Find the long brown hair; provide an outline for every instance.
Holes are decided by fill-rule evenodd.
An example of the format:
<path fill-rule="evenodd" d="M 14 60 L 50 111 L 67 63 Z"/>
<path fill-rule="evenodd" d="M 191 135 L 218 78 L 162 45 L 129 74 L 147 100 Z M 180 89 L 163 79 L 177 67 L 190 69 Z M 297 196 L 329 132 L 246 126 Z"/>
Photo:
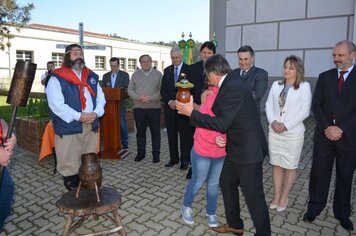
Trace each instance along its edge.
<path fill-rule="evenodd" d="M 289 55 L 284 61 L 284 67 L 288 61 L 296 70 L 296 80 L 293 85 L 294 89 L 299 89 L 299 87 L 300 83 L 304 81 L 304 64 L 302 60 L 298 57 L 294 55 Z M 286 79 L 284 77 L 283 80 L 280 82 L 278 83 L 281 85 L 286 83 Z"/>

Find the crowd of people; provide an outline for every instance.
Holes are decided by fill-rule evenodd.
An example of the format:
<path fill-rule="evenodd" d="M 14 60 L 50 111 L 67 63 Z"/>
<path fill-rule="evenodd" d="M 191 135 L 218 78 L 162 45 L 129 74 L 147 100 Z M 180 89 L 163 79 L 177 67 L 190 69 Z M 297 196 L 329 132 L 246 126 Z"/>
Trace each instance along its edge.
<path fill-rule="evenodd" d="M 207 185 L 206 200 L 206 214 L 208 226 L 218 233 L 231 233 L 242 236 L 244 229 L 244 223 L 240 216 L 239 187 L 242 191 L 257 235 L 271 235 L 269 210 L 284 211 L 288 206 L 288 197 L 293 188 L 304 141 L 304 120 L 313 112 L 316 122 L 312 165 L 309 187 L 309 201 L 303 221 L 313 222 L 326 205 L 334 162 L 336 163 L 336 185 L 334 195 L 333 212 L 343 228 L 350 231 L 354 229 L 350 219 L 352 182 L 356 166 L 356 92 L 356 70 L 354 66 L 356 47 L 351 41 L 343 40 L 335 45 L 332 56 L 336 67 L 320 74 L 313 95 L 309 83 L 305 81 L 303 60 L 295 55 L 286 56 L 283 65 L 283 78 L 273 82 L 268 94 L 265 109 L 268 125 L 268 142 L 262 128 L 260 103 L 268 88 L 268 72 L 254 65 L 255 57 L 254 49 L 247 45 L 240 47 L 237 52 L 239 68 L 232 70 L 226 59 L 216 52 L 215 44 L 209 41 L 202 44 L 200 51 L 201 60 L 192 65 L 183 64 L 181 51 L 178 47 L 171 50 L 172 65 L 165 68 L 163 74 L 153 67 L 151 55 L 145 54 L 139 58 L 141 68 L 132 73 L 131 80 L 126 72 L 119 70 L 119 58 L 110 58 L 111 71 L 105 74 L 100 85 L 98 75 L 86 67 L 81 45 L 73 44 L 66 47 L 63 65 L 55 70 L 53 63 L 47 63 L 48 71 L 43 77 L 54 129 L 58 172 L 62 175 L 64 186 L 70 191 L 78 186 L 80 158 L 83 153 L 97 152 L 98 140 L 98 120 L 104 113 L 105 97 L 101 87 L 124 88 L 133 101 L 136 130 L 137 151 L 134 161 L 140 163 L 146 156 L 146 131 L 148 126 L 151 133 L 153 163 L 160 163 L 161 134 L 160 129 L 161 97 L 163 101 L 169 147 L 169 159 L 164 167 L 171 168 L 180 163 L 180 169 L 188 171 L 186 177 L 188 181 L 180 209 L 184 223 L 194 224 L 193 204 L 194 198 L 203 184 Z M 10 212 L 14 186 L 9 173 L 5 168 L 0 189 L 0 230 Z M 0 128 L 0 165 L 6 167 L 10 162 L 16 139 L 15 135 L 3 141 L 8 127 L 1 119 Z M 267 155 L 272 166 L 273 200 L 267 205 L 263 187 L 263 163 Z M 175 84 L 184 78 L 194 84 L 189 104 L 176 101 L 177 90 Z M 128 154 L 129 148 L 125 104 L 121 102 L 120 121 L 122 147 Z M 219 190 L 222 194 L 226 218 L 226 224 L 219 224 L 216 213 Z"/>

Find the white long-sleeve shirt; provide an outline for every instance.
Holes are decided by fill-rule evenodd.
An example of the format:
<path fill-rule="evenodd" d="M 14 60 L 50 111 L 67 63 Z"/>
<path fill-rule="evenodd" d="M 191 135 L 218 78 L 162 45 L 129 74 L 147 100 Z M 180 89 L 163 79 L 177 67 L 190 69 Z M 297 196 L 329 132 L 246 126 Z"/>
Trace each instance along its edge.
<path fill-rule="evenodd" d="M 56 77 L 52 76 L 49 81 L 46 88 L 46 93 L 49 107 L 54 113 L 64 121 L 68 123 L 72 122 L 74 120 L 79 121 L 81 114 L 82 113 L 75 110 L 66 104 L 62 93 L 62 89 L 59 81 Z M 82 112 L 95 112 L 99 118 L 104 114 L 104 107 L 106 103 L 105 97 L 103 92 L 98 82 L 97 86 L 96 103 L 96 107 L 97 108 L 93 109 L 93 104 L 91 96 L 87 88 L 84 88 L 84 95 L 86 99 L 86 108 Z M 76 74 L 80 80 L 81 76 L 76 73 Z"/>

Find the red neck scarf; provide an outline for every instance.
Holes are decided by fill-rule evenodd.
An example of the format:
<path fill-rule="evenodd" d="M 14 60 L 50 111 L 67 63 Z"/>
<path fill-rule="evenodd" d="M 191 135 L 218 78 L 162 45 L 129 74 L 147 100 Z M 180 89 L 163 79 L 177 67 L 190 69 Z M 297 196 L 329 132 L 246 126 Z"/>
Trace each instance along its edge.
<path fill-rule="evenodd" d="M 86 87 L 90 93 L 93 97 L 97 97 L 90 85 L 88 85 L 87 81 L 90 70 L 86 67 L 82 70 L 81 77 L 81 81 L 72 69 L 68 67 L 62 66 L 61 68 L 55 69 L 53 73 L 59 76 L 65 80 L 75 85 L 79 86 L 80 94 L 80 99 L 83 111 L 86 107 L 86 99 L 84 95 L 84 88 Z"/>

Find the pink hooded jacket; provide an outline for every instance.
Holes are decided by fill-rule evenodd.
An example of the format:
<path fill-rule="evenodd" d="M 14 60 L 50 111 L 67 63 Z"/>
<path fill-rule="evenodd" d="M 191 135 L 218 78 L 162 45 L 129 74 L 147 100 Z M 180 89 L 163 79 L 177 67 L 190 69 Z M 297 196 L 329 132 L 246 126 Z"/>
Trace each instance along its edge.
<path fill-rule="evenodd" d="M 218 132 L 211 130 L 203 128 L 197 127 L 195 131 L 194 138 L 194 143 L 193 147 L 197 154 L 206 157 L 214 158 L 225 157 L 226 155 L 225 147 L 221 148 L 215 142 L 215 138 L 220 135 L 226 142 L 226 134 L 222 134 Z M 219 90 L 217 86 L 209 86 L 208 89 L 212 91 L 212 94 L 207 95 L 205 103 L 202 103 L 199 109 L 199 112 L 210 115 L 210 116 L 215 117 L 215 116 L 211 109 Z"/>

